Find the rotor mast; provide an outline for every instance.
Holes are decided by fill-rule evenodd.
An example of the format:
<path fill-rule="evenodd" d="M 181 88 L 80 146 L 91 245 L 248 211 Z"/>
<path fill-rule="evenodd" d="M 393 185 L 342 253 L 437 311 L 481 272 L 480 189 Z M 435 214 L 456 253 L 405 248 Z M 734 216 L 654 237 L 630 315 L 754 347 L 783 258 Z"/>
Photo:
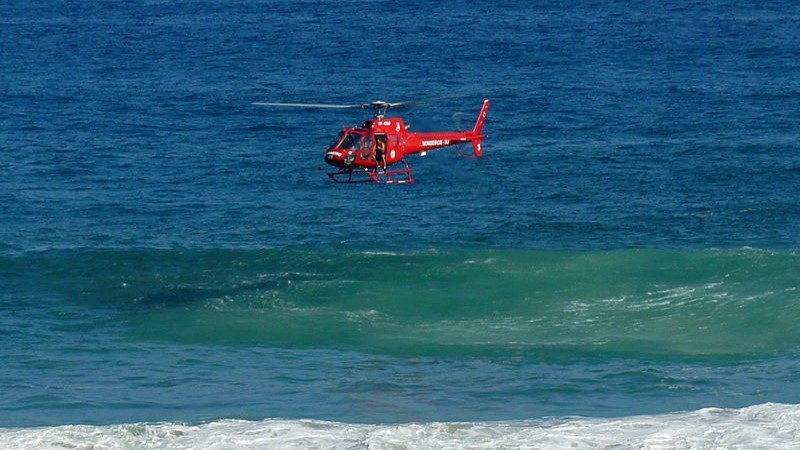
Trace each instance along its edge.
<path fill-rule="evenodd" d="M 375 101 L 362 105 L 364 109 L 371 107 L 374 109 L 374 117 L 377 119 L 381 119 L 385 117 L 386 112 L 388 108 L 394 106 L 393 104 L 383 101 Z"/>

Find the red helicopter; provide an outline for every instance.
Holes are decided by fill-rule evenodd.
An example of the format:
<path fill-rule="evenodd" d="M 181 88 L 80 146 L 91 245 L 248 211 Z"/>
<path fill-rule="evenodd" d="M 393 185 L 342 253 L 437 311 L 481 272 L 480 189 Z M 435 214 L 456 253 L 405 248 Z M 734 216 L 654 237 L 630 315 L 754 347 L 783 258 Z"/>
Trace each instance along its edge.
<path fill-rule="evenodd" d="M 352 105 L 309 104 L 301 103 L 273 103 L 257 102 L 252 104 L 262 106 L 318 108 L 364 109 L 371 108 L 375 111 L 373 119 L 364 121 L 361 126 L 343 128 L 331 145 L 325 152 L 325 162 L 339 169 L 327 174 L 335 182 L 347 183 L 368 182 L 393 184 L 402 183 L 413 183 L 412 170 L 404 158 L 409 155 L 416 154 L 426 155 L 428 151 L 450 146 L 458 146 L 460 155 L 467 158 L 478 158 L 482 156 L 482 140 L 487 137 L 482 131 L 490 103 L 488 99 L 484 101 L 473 128 L 468 131 L 424 132 L 409 132 L 409 126 L 400 118 L 385 118 L 386 109 L 409 106 L 409 103 L 391 103 L 383 101 Z M 461 152 L 460 145 L 469 142 L 472 146 L 472 156 Z"/>

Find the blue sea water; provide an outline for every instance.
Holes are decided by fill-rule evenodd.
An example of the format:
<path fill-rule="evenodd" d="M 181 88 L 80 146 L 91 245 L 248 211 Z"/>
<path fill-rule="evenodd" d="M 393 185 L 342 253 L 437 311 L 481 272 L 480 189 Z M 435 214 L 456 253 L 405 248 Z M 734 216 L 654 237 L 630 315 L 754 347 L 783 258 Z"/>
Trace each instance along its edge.
<path fill-rule="evenodd" d="M 235 0 L 9 1 L 0 4 L 0 364 L 0 448 L 796 448 L 800 443 L 800 331 L 800 29 L 800 9 L 792 2 L 679 1 L 488 2 Z M 482 160 L 466 160 L 448 148 L 409 160 L 417 183 L 403 186 L 333 184 L 324 173 L 323 150 L 337 132 L 364 119 L 364 112 L 256 107 L 253 102 L 320 102 L 419 101 L 413 109 L 396 111 L 417 130 L 469 129 L 484 98 L 491 99 Z"/>

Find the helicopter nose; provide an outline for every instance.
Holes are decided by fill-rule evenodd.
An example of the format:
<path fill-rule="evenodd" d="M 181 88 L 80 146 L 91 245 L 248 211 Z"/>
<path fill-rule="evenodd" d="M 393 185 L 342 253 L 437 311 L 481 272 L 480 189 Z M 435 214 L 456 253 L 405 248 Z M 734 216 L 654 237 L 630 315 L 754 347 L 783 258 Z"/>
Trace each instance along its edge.
<path fill-rule="evenodd" d="M 325 154 L 325 162 L 331 165 L 338 166 L 342 166 L 345 155 L 341 151 L 334 149 L 328 149 Z"/>

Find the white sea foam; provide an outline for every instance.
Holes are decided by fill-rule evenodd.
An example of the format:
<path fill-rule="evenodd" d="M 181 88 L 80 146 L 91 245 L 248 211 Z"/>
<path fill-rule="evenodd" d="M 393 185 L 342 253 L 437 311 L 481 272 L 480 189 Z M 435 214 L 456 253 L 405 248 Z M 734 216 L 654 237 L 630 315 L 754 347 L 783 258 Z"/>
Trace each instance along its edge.
<path fill-rule="evenodd" d="M 561 449 L 795 449 L 800 447 L 800 405 L 768 403 L 740 409 L 707 408 L 693 412 L 619 418 L 570 418 L 515 422 L 469 423 L 430 423 L 387 425 L 352 424 L 309 420 L 272 420 L 256 421 L 224 420 L 196 425 L 170 423 L 99 426 L 70 425 L 44 428 L 0 429 L 0 448 L 9 449 L 357 449 Z"/>

